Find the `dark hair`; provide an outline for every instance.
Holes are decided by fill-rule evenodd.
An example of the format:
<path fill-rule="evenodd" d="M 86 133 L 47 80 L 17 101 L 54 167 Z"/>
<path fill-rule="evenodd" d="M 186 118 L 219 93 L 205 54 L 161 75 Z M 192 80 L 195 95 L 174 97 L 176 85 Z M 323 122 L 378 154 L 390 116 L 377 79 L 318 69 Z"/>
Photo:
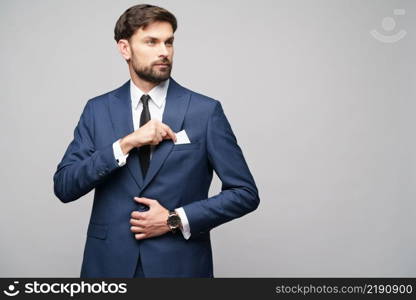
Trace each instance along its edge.
<path fill-rule="evenodd" d="M 174 15 L 165 9 L 157 6 L 145 4 L 139 4 L 141 5 L 136 5 L 129 8 L 120 16 L 115 26 L 114 33 L 114 38 L 117 42 L 121 39 L 129 39 L 140 27 L 146 28 L 146 26 L 154 22 L 160 21 L 164 21 L 170 23 L 173 29 L 173 32 L 175 32 L 177 28 L 177 21 Z"/>

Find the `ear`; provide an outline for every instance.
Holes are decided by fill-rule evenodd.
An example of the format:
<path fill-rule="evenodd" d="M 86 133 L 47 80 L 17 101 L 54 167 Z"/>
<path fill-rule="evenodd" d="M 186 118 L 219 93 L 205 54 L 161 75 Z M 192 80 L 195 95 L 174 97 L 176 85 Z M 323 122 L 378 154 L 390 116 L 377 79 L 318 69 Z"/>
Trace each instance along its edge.
<path fill-rule="evenodd" d="M 130 45 L 128 41 L 129 40 L 124 39 L 120 39 L 117 44 L 118 49 L 123 58 L 127 61 L 130 60 L 131 56 L 131 50 Z"/>

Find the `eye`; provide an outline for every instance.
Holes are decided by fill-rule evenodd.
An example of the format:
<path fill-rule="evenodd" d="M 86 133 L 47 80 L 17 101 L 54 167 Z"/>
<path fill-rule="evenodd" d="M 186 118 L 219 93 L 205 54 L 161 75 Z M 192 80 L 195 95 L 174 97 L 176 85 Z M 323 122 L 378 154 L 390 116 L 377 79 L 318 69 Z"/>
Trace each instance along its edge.
<path fill-rule="evenodd" d="M 168 41 L 164 44 L 171 46 L 173 45 L 173 41 Z"/>
<path fill-rule="evenodd" d="M 155 43 L 155 41 L 153 40 L 148 40 L 147 39 L 146 44 L 150 45 L 154 45 Z"/>

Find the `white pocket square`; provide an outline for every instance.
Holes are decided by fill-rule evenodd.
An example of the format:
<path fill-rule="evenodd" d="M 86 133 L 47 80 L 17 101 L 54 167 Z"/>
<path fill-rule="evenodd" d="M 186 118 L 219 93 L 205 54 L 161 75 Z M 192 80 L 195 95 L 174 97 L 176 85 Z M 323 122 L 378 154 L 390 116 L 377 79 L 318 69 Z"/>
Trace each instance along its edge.
<path fill-rule="evenodd" d="M 187 135 L 185 130 L 183 130 L 177 133 L 176 134 L 177 141 L 176 141 L 175 145 L 182 144 L 187 144 L 191 143 Z"/>

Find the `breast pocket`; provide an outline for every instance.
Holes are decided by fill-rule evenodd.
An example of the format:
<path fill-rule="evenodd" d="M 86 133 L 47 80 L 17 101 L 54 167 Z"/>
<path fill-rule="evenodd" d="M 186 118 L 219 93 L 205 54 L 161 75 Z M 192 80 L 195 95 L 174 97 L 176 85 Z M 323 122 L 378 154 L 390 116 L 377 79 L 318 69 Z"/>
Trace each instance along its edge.
<path fill-rule="evenodd" d="M 199 142 L 195 142 L 193 143 L 186 144 L 182 144 L 174 145 L 172 152 L 173 151 L 192 150 L 196 150 L 200 149 L 200 144 Z"/>

